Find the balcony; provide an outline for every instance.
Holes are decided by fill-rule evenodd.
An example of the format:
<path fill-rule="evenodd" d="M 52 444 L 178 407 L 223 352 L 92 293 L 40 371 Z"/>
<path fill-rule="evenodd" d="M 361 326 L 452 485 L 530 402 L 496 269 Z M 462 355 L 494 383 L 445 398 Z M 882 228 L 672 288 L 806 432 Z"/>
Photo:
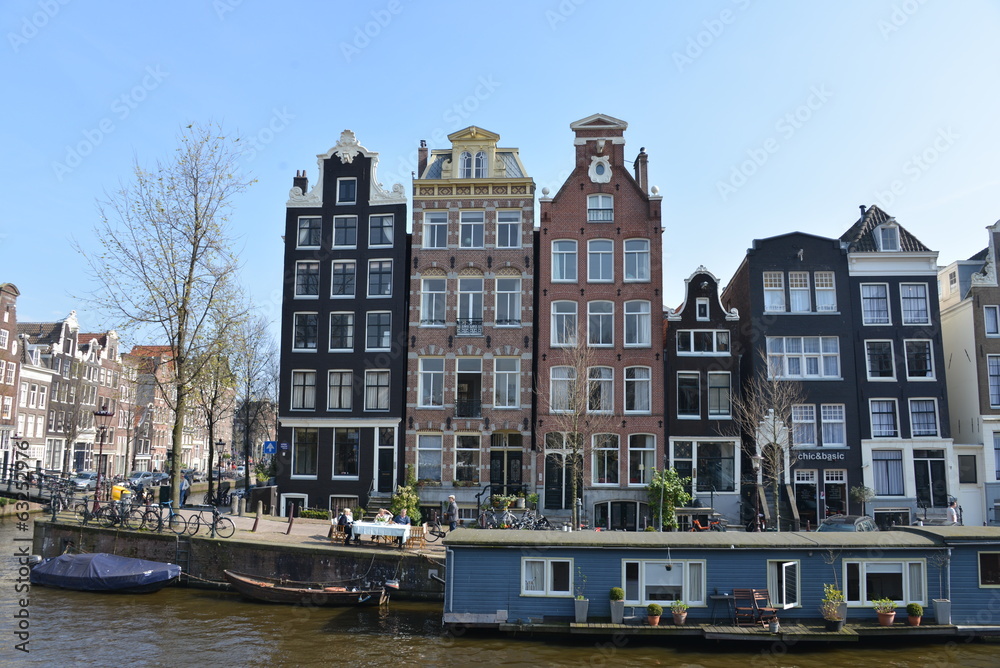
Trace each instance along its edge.
<path fill-rule="evenodd" d="M 455 405 L 455 416 L 458 418 L 480 418 L 482 415 L 482 403 L 480 399 L 466 400 L 459 399 Z"/>
<path fill-rule="evenodd" d="M 457 329 L 456 334 L 459 336 L 478 336 L 482 335 L 483 327 L 481 318 L 477 319 L 459 318 L 457 321 Z"/>

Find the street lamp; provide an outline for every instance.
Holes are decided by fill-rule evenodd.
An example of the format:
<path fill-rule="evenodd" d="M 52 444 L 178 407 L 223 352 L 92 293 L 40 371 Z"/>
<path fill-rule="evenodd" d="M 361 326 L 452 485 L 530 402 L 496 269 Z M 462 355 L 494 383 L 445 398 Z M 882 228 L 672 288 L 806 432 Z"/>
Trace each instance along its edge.
<path fill-rule="evenodd" d="M 760 532 L 760 510 L 759 505 L 760 501 L 759 476 L 761 466 L 762 458 L 758 453 L 750 457 L 754 475 L 754 488 L 755 510 L 753 520 L 754 532 Z"/>
<path fill-rule="evenodd" d="M 95 422 L 99 436 L 99 449 L 95 495 L 94 504 L 94 511 L 96 512 L 98 508 L 98 500 L 101 488 L 102 478 L 104 466 L 103 453 L 104 442 L 107 430 L 114 412 L 109 409 L 107 403 L 99 410 L 94 412 Z"/>

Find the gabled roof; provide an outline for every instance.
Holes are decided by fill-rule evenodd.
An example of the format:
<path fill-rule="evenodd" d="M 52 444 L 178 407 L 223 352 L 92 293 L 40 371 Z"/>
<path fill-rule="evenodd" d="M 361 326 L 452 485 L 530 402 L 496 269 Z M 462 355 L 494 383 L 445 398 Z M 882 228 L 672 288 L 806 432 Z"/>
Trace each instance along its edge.
<path fill-rule="evenodd" d="M 852 253 L 867 252 L 882 252 L 875 238 L 874 231 L 877 227 L 894 219 L 876 205 L 872 205 L 858 221 L 841 236 L 840 240 L 848 245 L 848 251 Z M 899 230 L 900 252 L 930 252 L 931 250 L 906 230 L 903 226 L 895 223 Z"/>

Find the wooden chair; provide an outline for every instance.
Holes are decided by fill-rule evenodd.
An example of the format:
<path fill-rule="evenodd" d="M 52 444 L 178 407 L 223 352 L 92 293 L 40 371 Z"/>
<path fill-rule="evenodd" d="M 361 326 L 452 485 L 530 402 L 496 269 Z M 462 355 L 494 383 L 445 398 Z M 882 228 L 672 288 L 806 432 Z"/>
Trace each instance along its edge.
<path fill-rule="evenodd" d="M 733 589 L 734 602 L 734 621 L 735 625 L 740 626 L 743 621 L 747 622 L 752 625 L 757 622 L 757 612 L 752 589 Z"/>
<path fill-rule="evenodd" d="M 766 590 L 758 589 L 753 589 L 752 592 L 754 603 L 757 613 L 757 621 L 765 625 L 777 617 L 778 609 L 770 604 L 768 594 Z"/>

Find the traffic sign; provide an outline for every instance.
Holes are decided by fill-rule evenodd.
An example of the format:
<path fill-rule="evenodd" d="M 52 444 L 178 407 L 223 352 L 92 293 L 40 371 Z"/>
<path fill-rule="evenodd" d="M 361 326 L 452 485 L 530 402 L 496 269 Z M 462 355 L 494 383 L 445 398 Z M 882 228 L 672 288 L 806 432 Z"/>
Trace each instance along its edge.
<path fill-rule="evenodd" d="M 263 454 L 275 454 L 277 451 L 277 441 L 264 441 L 263 446 Z"/>

